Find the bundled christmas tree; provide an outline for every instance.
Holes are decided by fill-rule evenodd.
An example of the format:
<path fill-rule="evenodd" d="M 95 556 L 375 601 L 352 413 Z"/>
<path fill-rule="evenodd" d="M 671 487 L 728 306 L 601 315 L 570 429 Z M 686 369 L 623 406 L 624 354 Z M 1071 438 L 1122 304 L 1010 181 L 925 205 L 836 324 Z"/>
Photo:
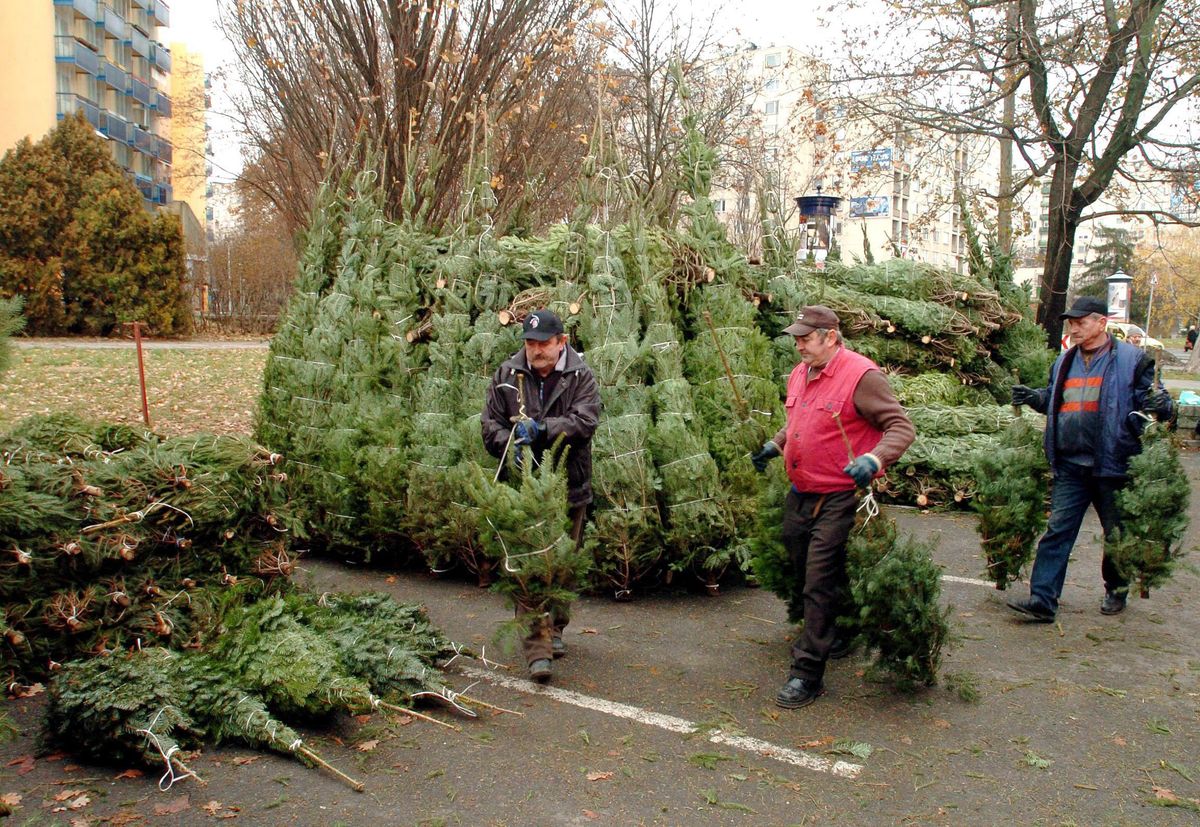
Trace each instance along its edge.
<path fill-rule="evenodd" d="M 534 469 L 532 452 L 526 447 L 516 446 L 508 458 L 513 484 L 496 480 L 492 471 L 476 466 L 474 477 L 469 484 L 469 494 L 478 510 L 480 521 L 478 528 L 486 553 L 495 560 L 498 580 L 494 588 L 508 597 L 521 612 L 511 627 L 523 637 L 538 629 L 550 632 L 544 625 L 544 618 L 567 616 L 578 587 L 584 583 L 592 562 L 591 549 L 570 539 L 564 461 L 566 453 L 557 449 L 548 450 L 541 465 Z"/>
<path fill-rule="evenodd" d="M 407 467 L 400 450 L 408 441 L 411 372 L 417 359 L 406 335 L 416 319 L 418 270 L 425 261 L 419 233 L 408 227 L 395 228 L 383 219 L 382 193 L 373 170 L 360 173 L 346 195 L 327 192 L 319 199 L 302 257 L 299 289 L 273 341 L 266 366 L 256 434 L 266 444 L 289 455 L 296 465 L 291 479 L 299 501 L 307 507 L 303 518 L 316 544 L 360 556 L 390 549 L 402 520 Z"/>
<path fill-rule="evenodd" d="M 1142 436 L 1142 451 L 1129 462 L 1130 483 L 1115 496 L 1122 518 L 1122 530 L 1105 543 L 1106 551 L 1118 569 L 1143 598 L 1148 597 L 1150 589 L 1160 586 L 1170 578 L 1177 562 L 1184 554 L 1183 541 L 1188 525 L 1189 482 L 1180 462 L 1179 450 L 1165 423 L 1153 423 L 1147 426 Z"/>
<path fill-rule="evenodd" d="M 941 569 L 933 562 L 930 545 L 899 534 L 893 520 L 881 513 L 851 534 L 847 564 L 852 612 L 845 626 L 857 630 L 859 640 L 874 653 L 874 670 L 903 689 L 932 685 L 936 680 L 944 647 L 949 643 L 949 608 L 941 605 Z"/>
<path fill-rule="evenodd" d="M 1001 591 L 1017 578 L 1032 559 L 1037 541 L 1046 526 L 1049 485 L 1049 468 L 1042 442 L 1042 433 L 1024 419 L 1016 419 L 1000 434 L 996 444 L 977 452 L 974 463 L 975 497 L 971 505 L 980 517 L 977 524 L 987 565 L 986 575 Z"/>
<path fill-rule="evenodd" d="M 268 749 L 323 767 L 361 792 L 364 786 L 327 763 L 303 741 L 287 720 L 313 721 L 342 711 L 363 712 L 382 708 L 435 721 L 407 707 L 424 696 L 447 702 L 471 716 L 470 699 L 446 689 L 436 662 L 454 650 L 417 606 L 400 604 L 383 594 L 343 595 L 271 594 L 252 599 L 252 590 L 237 589 L 222 611 L 210 617 L 203 646 L 182 651 L 149 647 L 65 664 L 51 682 L 44 728 L 47 741 L 97 761 L 128 761 L 165 768 L 162 784 L 194 775 L 181 760 L 180 750 L 206 741 L 237 743 L 257 749 Z"/>

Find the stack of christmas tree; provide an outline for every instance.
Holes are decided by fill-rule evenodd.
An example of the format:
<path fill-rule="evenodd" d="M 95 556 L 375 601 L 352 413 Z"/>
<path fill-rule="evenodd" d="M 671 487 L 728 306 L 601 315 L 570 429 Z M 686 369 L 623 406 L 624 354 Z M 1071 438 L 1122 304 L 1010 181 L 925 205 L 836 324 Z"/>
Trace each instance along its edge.
<path fill-rule="evenodd" d="M 163 440 L 126 426 L 92 425 L 63 414 L 27 420 L 0 440 L 0 547 L 7 559 L 0 569 L 0 599 L 4 604 L 2 649 L 17 677 L 34 678 L 75 655 L 156 642 L 182 645 L 192 639 L 194 614 L 240 577 L 288 575 L 293 565 L 287 548 L 302 530 L 289 511 L 283 459 L 244 438 L 197 435 Z"/>

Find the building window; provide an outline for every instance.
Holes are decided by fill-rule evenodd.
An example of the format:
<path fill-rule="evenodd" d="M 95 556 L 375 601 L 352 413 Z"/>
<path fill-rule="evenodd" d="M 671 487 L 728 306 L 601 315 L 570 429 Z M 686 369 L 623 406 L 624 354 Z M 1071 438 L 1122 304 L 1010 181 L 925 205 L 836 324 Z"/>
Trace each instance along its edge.
<path fill-rule="evenodd" d="M 765 114 L 770 115 L 774 115 L 778 114 L 779 105 L 779 101 L 767 101 L 765 105 Z"/>
<path fill-rule="evenodd" d="M 726 209 L 725 203 L 725 199 L 714 199 L 712 200 L 714 211 L 717 213 L 724 213 Z"/>
<path fill-rule="evenodd" d="M 764 65 L 768 67 L 777 67 L 781 65 L 782 61 L 782 57 L 781 53 L 772 53 L 766 55 L 764 61 Z"/>
<path fill-rule="evenodd" d="M 768 80 L 765 84 L 764 90 L 768 92 L 773 92 L 778 90 L 779 86 L 779 80 L 777 78 Z"/>

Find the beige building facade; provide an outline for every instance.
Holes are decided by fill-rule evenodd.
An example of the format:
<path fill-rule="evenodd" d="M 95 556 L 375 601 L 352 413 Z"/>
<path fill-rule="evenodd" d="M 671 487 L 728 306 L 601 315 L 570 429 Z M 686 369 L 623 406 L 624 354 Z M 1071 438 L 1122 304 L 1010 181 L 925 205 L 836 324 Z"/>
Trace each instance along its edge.
<path fill-rule="evenodd" d="M 169 5 L 161 0 L 0 0 L 0 50 L 6 57 L 0 64 L 0 152 L 9 149 L 25 137 L 37 142 L 62 119 L 80 112 L 106 141 L 116 163 L 129 174 L 141 192 L 148 209 L 164 206 L 174 200 L 172 177 L 174 154 L 169 125 L 174 111 L 171 90 L 172 52 L 161 42 L 170 21 Z"/>

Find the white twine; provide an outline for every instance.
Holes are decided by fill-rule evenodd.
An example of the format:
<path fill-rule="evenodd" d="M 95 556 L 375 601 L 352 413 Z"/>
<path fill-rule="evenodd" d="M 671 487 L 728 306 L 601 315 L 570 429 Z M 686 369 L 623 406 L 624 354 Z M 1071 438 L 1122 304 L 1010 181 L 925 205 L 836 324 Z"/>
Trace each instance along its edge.
<path fill-rule="evenodd" d="M 877 516 L 880 512 L 878 504 L 874 497 L 873 491 L 869 490 L 868 491 L 855 511 L 863 511 L 865 515 L 862 525 L 863 527 L 873 518 Z"/>
<path fill-rule="evenodd" d="M 166 771 L 160 779 L 158 783 L 160 791 L 166 792 L 172 787 L 174 783 L 189 777 L 196 777 L 194 772 L 188 770 L 185 774 L 177 775 L 171 762 L 171 756 L 180 749 L 177 745 L 172 745 L 169 750 L 164 750 L 156 734 L 153 730 L 161 715 L 170 707 L 164 705 L 156 714 L 146 729 L 139 729 L 135 731 L 139 734 L 145 734 L 148 742 L 152 744 L 165 762 Z"/>
<path fill-rule="evenodd" d="M 681 458 L 670 462 L 664 463 L 659 466 L 661 468 L 669 467 L 669 466 L 701 457 L 706 456 L 706 453 L 698 453 L 696 454 Z"/>

